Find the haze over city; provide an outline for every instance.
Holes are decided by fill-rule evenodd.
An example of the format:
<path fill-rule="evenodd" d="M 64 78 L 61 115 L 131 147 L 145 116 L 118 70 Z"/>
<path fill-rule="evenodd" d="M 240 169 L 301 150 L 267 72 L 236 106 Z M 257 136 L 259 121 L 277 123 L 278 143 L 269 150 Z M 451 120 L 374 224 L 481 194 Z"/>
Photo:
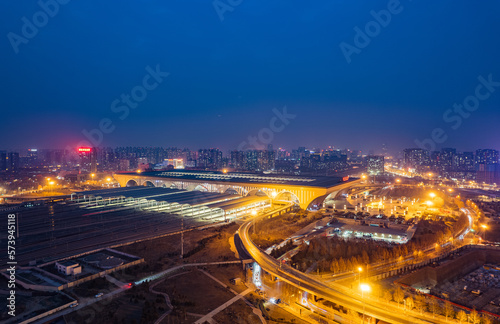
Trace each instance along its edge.
<path fill-rule="evenodd" d="M 495 1 L 329 0 L 94 1 L 35 0 L 0 2 L 0 54 L 0 229 L 0 322 L 8 324 L 159 324 L 163 323 L 314 324 L 406 324 L 435 323 L 500 324 L 500 42 L 500 3 Z"/>
<path fill-rule="evenodd" d="M 385 144 L 394 151 L 415 146 L 415 140 L 430 138 L 433 128 L 442 128 L 449 137 L 439 147 L 456 147 L 464 151 L 486 146 L 500 149 L 498 128 L 500 95 L 495 91 L 455 130 L 455 121 L 445 122 L 442 115 L 456 103 L 461 104 L 467 96 L 473 95 L 480 76 L 500 82 L 499 54 L 500 46 L 493 36 L 500 26 L 498 18 L 500 5 L 494 2 L 450 1 L 436 3 L 401 1 L 386 27 L 382 27 L 361 51 L 345 57 L 341 43 L 355 46 L 356 26 L 361 30 L 375 17 L 369 12 L 387 9 L 388 1 L 344 1 L 305 3 L 298 1 L 274 1 L 270 3 L 253 3 L 243 0 L 229 10 L 217 9 L 213 3 L 204 1 L 163 3 L 158 1 L 135 3 L 70 2 L 64 5 L 30 38 L 23 36 L 24 16 L 31 22 L 33 15 L 43 9 L 35 2 L 6 2 L 1 5 L 5 14 L 0 25 L 3 34 L 13 33 L 27 41 L 22 41 L 11 34 L 0 45 L 4 58 L 1 69 L 3 120 L 9 122 L 0 129 L 0 138 L 11 137 L 2 146 L 8 149 L 43 148 L 64 148 L 86 139 L 81 131 L 96 129 L 103 118 L 110 118 L 116 128 L 102 139 L 102 146 L 174 146 L 194 148 L 217 147 L 225 150 L 236 148 L 239 143 L 268 125 L 274 108 L 288 107 L 289 112 L 298 116 L 273 140 L 275 146 L 335 147 L 369 150 Z M 170 74 L 122 119 L 123 113 L 111 108 L 113 101 L 142 83 L 147 65 Z"/>

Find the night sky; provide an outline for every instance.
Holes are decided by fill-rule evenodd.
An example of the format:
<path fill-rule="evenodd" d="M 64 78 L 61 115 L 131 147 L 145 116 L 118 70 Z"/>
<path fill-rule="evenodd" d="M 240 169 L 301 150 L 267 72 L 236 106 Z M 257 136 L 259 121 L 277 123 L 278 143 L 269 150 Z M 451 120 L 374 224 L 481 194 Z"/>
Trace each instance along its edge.
<path fill-rule="evenodd" d="M 1 112 L 0 149 L 43 148 L 62 148 L 76 145 L 85 138 L 82 131 L 97 128 L 102 120 L 114 123 L 105 127 L 114 129 L 97 142 L 101 146 L 159 146 L 236 148 L 241 142 L 267 128 L 275 115 L 273 108 L 296 115 L 281 131 L 273 133 L 272 145 L 289 149 L 301 146 L 312 148 L 329 146 L 378 151 L 385 142 L 391 151 L 416 146 L 415 141 L 430 137 L 434 128 L 442 128 L 448 138 L 435 147 L 455 147 L 462 151 L 480 148 L 500 148 L 500 83 L 500 44 L 500 1 L 446 1 L 402 0 L 397 7 L 393 1 L 285 0 L 216 0 L 217 12 L 213 0 L 69 1 L 50 14 L 54 17 L 39 13 L 42 9 L 36 1 L 3 0 L 0 4 L 1 57 L 0 70 Z M 385 27 L 370 30 L 373 37 L 365 36 L 347 60 L 340 44 L 354 48 L 355 28 L 376 27 L 371 11 L 378 12 L 389 8 L 394 11 Z M 456 103 L 462 104 L 466 98 L 474 110 L 461 120 L 445 121 L 442 115 Z M 129 94 L 134 87 L 145 98 L 126 114 L 122 103 L 112 106 L 124 94 Z M 159 84 L 150 76 L 148 86 L 156 88 L 140 92 L 148 68 L 170 73 Z M 484 99 L 477 99 L 476 90 L 481 76 L 494 82 L 479 92 Z M 40 26 L 36 35 L 27 27 L 22 30 L 26 21 L 31 25 L 35 19 Z"/>

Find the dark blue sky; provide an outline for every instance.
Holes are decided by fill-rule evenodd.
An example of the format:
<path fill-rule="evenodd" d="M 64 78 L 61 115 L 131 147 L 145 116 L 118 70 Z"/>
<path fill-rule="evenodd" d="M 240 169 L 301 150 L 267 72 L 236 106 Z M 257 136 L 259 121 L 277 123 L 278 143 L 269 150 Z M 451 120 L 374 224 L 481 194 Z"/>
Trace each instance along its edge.
<path fill-rule="evenodd" d="M 461 150 L 489 147 L 500 149 L 500 87 L 494 86 L 488 99 L 480 100 L 477 109 L 454 130 L 455 122 L 445 122 L 442 114 L 475 93 L 479 75 L 500 82 L 500 1 L 418 1 L 400 0 L 399 13 L 391 14 L 391 21 L 371 38 L 370 43 L 347 61 L 340 48 L 342 41 L 354 46 L 355 26 L 361 28 L 374 19 L 370 12 L 386 9 L 392 1 L 286 0 L 244 1 L 224 13 L 221 20 L 211 0 L 69 1 L 39 29 L 35 36 L 12 47 L 12 32 L 22 38 L 23 16 L 33 23 L 33 15 L 43 20 L 38 2 L 5 0 L 0 3 L 1 60 L 0 67 L 1 115 L 0 148 L 47 148 L 74 145 L 85 138 L 81 131 L 95 129 L 103 118 L 111 119 L 115 130 L 103 136 L 102 146 L 174 146 L 235 148 L 238 144 L 267 127 L 274 115 L 272 109 L 287 106 L 288 112 L 297 116 L 280 133 L 275 133 L 272 144 L 289 148 L 300 146 L 316 147 L 333 146 L 378 150 L 384 142 L 393 150 L 415 146 L 415 139 L 429 138 L 433 129 L 442 128 L 448 137 L 439 147 L 456 147 Z M 171 74 L 122 120 L 111 109 L 112 102 L 142 83 L 147 67 L 157 67 Z"/>

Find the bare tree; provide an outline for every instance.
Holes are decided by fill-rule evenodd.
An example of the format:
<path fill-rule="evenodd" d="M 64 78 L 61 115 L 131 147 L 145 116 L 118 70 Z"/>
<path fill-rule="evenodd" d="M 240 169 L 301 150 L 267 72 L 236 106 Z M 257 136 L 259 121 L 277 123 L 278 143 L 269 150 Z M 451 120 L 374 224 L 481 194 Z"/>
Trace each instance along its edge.
<path fill-rule="evenodd" d="M 404 301 L 405 295 L 402 289 L 398 286 L 395 291 L 394 294 L 394 299 L 398 304 L 398 306 Z"/>
<path fill-rule="evenodd" d="M 465 311 L 461 310 L 457 313 L 457 319 L 459 320 L 460 324 L 465 321 L 467 321 L 467 315 Z"/>
<path fill-rule="evenodd" d="M 417 294 L 415 298 L 415 307 L 419 310 L 421 314 L 426 311 L 427 307 L 425 296 L 421 294 Z"/>
<path fill-rule="evenodd" d="M 445 302 L 444 307 L 444 311 L 446 319 L 447 321 L 448 319 L 448 317 L 453 317 L 453 313 L 454 313 L 453 307 L 450 302 L 446 301 Z"/>
<path fill-rule="evenodd" d="M 406 307 L 410 310 L 412 310 L 413 309 L 415 305 L 414 304 L 414 300 L 412 296 L 408 296 L 406 299 Z"/>
<path fill-rule="evenodd" d="M 491 317 L 485 314 L 483 314 L 482 317 L 482 323 L 485 324 L 492 324 L 492 319 L 490 318 Z"/>
<path fill-rule="evenodd" d="M 438 302 L 435 298 L 431 297 L 428 303 L 431 311 L 432 311 L 434 317 L 437 312 L 438 312 L 440 307 Z"/>
<path fill-rule="evenodd" d="M 383 295 L 383 299 L 388 302 L 392 301 L 393 297 L 392 293 L 388 290 L 386 290 Z"/>
<path fill-rule="evenodd" d="M 470 320 L 472 324 L 479 324 L 480 322 L 480 317 L 478 313 L 475 309 L 473 309 L 470 314 Z"/>

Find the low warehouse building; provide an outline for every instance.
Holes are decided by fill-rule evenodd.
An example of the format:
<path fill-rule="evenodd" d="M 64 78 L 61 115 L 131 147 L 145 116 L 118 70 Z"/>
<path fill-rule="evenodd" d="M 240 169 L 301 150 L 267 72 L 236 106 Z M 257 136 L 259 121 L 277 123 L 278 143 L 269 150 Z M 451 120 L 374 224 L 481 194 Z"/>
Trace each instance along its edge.
<path fill-rule="evenodd" d="M 82 267 L 77 262 L 70 260 L 67 260 L 63 261 L 59 261 L 55 263 L 56 269 L 60 272 L 66 275 L 73 275 L 80 274 L 82 271 Z"/>

